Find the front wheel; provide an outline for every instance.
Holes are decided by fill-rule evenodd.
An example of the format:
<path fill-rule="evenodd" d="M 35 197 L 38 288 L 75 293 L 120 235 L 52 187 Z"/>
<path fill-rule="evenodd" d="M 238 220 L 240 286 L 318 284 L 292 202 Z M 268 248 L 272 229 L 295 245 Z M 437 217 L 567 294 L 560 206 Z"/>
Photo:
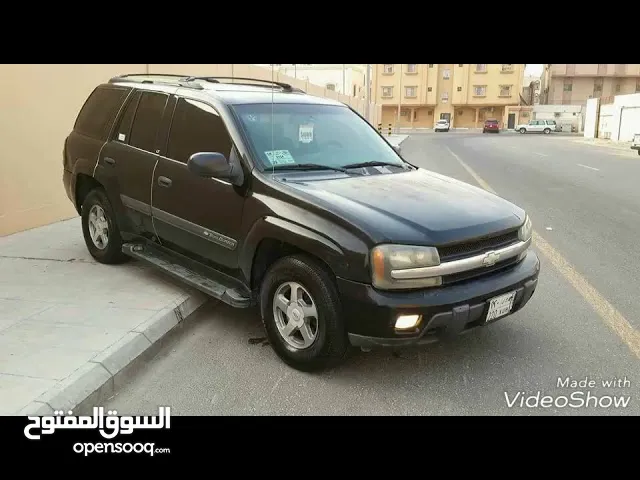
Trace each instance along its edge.
<path fill-rule="evenodd" d="M 552 131 L 548 128 L 544 129 L 544 134 L 550 134 L 551 132 Z"/>
<path fill-rule="evenodd" d="M 87 196 L 82 205 L 81 218 L 83 233 L 86 245 L 93 258 L 100 263 L 107 264 L 117 264 L 126 262 L 130 259 L 121 251 L 122 241 L 113 210 L 104 190 L 98 188 L 91 191 Z"/>
<path fill-rule="evenodd" d="M 526 133 L 526 129 L 524 128 L 520 128 L 519 131 L 521 134 L 525 134 Z"/>
<path fill-rule="evenodd" d="M 261 315 L 269 341 L 276 353 L 285 363 L 298 370 L 305 371 L 314 371 L 338 365 L 342 362 L 349 350 L 349 343 L 341 312 L 340 300 L 334 283 L 329 273 L 314 260 L 306 255 L 293 255 L 279 260 L 270 268 L 263 281 L 260 294 Z"/>
<path fill-rule="evenodd" d="M 640 155 L 640 150 L 637 150 L 638 155 Z"/>

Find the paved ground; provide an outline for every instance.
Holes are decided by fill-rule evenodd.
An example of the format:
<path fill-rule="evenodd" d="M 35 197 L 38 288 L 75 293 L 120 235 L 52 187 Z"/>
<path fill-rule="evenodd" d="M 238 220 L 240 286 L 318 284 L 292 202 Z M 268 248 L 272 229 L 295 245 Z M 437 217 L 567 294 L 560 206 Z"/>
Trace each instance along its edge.
<path fill-rule="evenodd" d="M 462 337 L 455 343 L 397 352 L 356 352 L 343 367 L 319 375 L 304 374 L 286 367 L 263 341 L 264 334 L 256 311 L 235 310 L 219 304 L 200 311 L 181 333 L 168 342 L 152 362 L 106 404 L 122 413 L 155 414 L 159 405 L 170 405 L 176 414 L 205 415 L 394 415 L 440 415 L 639 414 L 640 311 L 638 245 L 640 234 L 640 162 L 637 155 L 578 144 L 570 136 L 457 134 L 413 135 L 402 144 L 404 156 L 419 165 L 495 191 L 526 208 L 533 220 L 543 270 L 536 294 L 524 310 L 488 328 Z M 551 396 L 556 405 L 549 408 L 520 408 L 520 399 L 538 394 Z M 596 381 L 581 388 L 557 387 L 558 377 Z M 627 408 L 607 408 L 609 396 L 630 399 Z M 567 401 L 578 407 L 590 391 L 589 409 L 564 407 Z M 601 382 L 619 379 L 622 383 L 606 388 Z M 510 409 L 505 394 L 516 404 Z"/>
<path fill-rule="evenodd" d="M 138 263 L 111 267 L 98 264 L 91 258 L 84 244 L 79 218 L 70 220 L 0 238 L 0 415 L 25 414 L 60 408 L 67 410 L 93 392 L 129 363 L 132 358 L 152 343 L 161 332 L 157 326 L 177 325 L 174 309 L 180 306 L 180 315 L 186 315 L 204 302 L 204 297 L 171 282 L 163 275 Z"/>

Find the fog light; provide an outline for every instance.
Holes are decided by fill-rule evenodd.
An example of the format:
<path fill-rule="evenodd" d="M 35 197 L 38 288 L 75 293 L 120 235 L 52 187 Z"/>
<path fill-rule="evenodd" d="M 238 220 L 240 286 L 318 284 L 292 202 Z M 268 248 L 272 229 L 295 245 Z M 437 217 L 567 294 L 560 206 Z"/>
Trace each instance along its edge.
<path fill-rule="evenodd" d="M 397 329 L 411 329 L 416 327 L 421 319 L 421 315 L 399 315 L 396 320 L 395 327 Z"/>

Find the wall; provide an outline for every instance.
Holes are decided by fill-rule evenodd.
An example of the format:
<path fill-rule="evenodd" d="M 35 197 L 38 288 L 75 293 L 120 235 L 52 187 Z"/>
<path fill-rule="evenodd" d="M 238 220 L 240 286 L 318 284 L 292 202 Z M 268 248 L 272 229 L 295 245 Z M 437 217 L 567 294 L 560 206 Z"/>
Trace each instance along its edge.
<path fill-rule="evenodd" d="M 588 100 L 585 118 L 585 132 L 584 136 L 587 138 L 595 138 L 594 125 L 598 124 L 598 130 L 597 134 L 598 138 L 610 139 L 616 142 L 631 142 L 633 134 L 640 133 L 640 113 L 636 113 L 640 110 L 640 93 L 635 94 L 623 95 L 618 95 L 614 97 L 613 103 L 600 106 L 600 111 L 598 116 L 597 106 L 599 99 Z M 622 125 L 620 121 L 625 121 Z"/>
<path fill-rule="evenodd" d="M 599 99 L 596 98 L 587 100 L 585 112 L 584 127 L 584 138 L 595 138 L 597 130 Z"/>
<path fill-rule="evenodd" d="M 581 105 L 535 105 L 533 108 L 533 115 L 532 119 L 547 120 L 555 120 L 558 125 L 574 127 L 578 132 L 583 126 L 583 111 L 584 107 Z"/>
<path fill-rule="evenodd" d="M 196 75 L 250 77 L 271 80 L 273 72 L 259 67 L 243 64 L 185 64 L 181 65 L 151 64 L 110 64 L 52 65 L 6 64 L 0 66 L 0 130 L 4 138 L 0 150 L 0 236 L 77 216 L 75 210 L 66 196 L 62 183 L 62 150 L 64 140 L 71 130 L 81 106 L 95 86 L 114 76 L 127 73 L 174 73 Z M 335 99 L 348 104 L 364 116 L 366 109 L 365 100 L 344 96 L 313 84 L 275 73 L 273 80 L 289 83 L 313 95 Z M 382 116 L 380 105 L 371 105 L 368 121 L 376 126 Z"/>

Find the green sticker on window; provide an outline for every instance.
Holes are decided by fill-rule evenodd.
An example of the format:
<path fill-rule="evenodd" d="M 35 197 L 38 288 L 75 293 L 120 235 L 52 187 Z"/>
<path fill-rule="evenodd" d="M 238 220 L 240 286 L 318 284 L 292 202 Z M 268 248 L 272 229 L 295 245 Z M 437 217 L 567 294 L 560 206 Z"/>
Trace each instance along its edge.
<path fill-rule="evenodd" d="M 294 158 L 293 158 L 288 150 L 275 150 L 273 151 L 266 151 L 265 154 L 269 160 L 272 165 L 277 165 L 294 164 L 295 162 Z"/>

